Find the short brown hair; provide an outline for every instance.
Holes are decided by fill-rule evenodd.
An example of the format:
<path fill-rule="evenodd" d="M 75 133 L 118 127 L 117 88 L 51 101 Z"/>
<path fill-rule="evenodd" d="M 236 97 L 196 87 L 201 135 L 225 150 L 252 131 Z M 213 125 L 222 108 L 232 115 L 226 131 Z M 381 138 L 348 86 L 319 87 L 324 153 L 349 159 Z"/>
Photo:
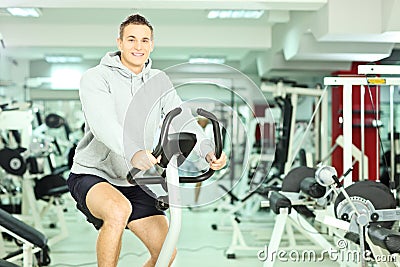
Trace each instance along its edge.
<path fill-rule="evenodd" d="M 123 36 L 123 32 L 125 28 L 125 27 L 131 24 L 138 25 L 145 25 L 149 27 L 151 31 L 151 37 L 153 40 L 153 28 L 149 21 L 144 17 L 139 14 L 134 14 L 129 16 L 120 24 L 119 37 L 121 40 Z"/>

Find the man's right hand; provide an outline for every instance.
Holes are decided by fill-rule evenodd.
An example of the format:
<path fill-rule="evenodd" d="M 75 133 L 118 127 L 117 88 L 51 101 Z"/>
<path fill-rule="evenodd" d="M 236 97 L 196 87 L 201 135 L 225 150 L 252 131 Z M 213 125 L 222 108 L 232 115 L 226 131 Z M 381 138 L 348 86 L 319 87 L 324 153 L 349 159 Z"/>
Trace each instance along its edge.
<path fill-rule="evenodd" d="M 153 166 L 158 163 L 160 163 L 161 157 L 161 155 L 157 158 L 154 157 L 149 150 L 141 150 L 137 152 L 136 152 L 132 158 L 131 161 L 132 166 L 143 171 L 150 169 Z"/>

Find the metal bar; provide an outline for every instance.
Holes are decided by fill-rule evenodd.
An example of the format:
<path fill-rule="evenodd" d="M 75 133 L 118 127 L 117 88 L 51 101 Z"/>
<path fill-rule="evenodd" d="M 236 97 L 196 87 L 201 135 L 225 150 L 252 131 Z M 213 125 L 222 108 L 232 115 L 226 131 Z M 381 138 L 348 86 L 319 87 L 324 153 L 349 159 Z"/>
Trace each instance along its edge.
<path fill-rule="evenodd" d="M 367 176 L 366 178 L 365 167 L 365 163 L 364 159 L 365 151 L 365 89 L 364 85 L 361 85 L 360 90 L 360 120 L 361 125 L 360 129 L 361 133 L 361 150 L 362 156 L 361 154 L 360 171 L 360 178 L 362 178 L 358 180 L 365 180 L 369 178 Z"/>
<path fill-rule="evenodd" d="M 338 85 L 338 86 L 347 84 L 350 85 L 400 85 L 400 78 L 384 77 L 375 78 L 363 77 L 325 77 L 324 80 L 324 84 L 327 85 Z"/>
<path fill-rule="evenodd" d="M 390 166 L 390 176 L 391 186 L 395 185 L 394 184 L 395 178 L 395 171 L 396 167 L 395 160 L 395 146 L 394 135 L 395 137 L 394 128 L 394 87 L 395 86 L 391 85 L 389 91 L 390 112 L 390 129 L 389 127 L 390 133 L 390 148 L 391 146 L 390 161 L 391 165 Z"/>
<path fill-rule="evenodd" d="M 291 94 L 295 93 L 299 95 L 306 96 L 314 96 L 318 97 L 322 95 L 324 91 L 310 88 L 292 87 L 288 87 L 284 87 L 284 92 L 287 94 Z M 284 86 L 275 85 L 267 85 L 263 83 L 261 85 L 261 90 L 264 92 L 271 92 L 273 93 L 280 92 L 282 91 L 278 91 Z"/>
<path fill-rule="evenodd" d="M 359 65 L 358 68 L 358 73 L 361 74 L 400 74 L 400 66 L 392 65 Z"/>
<path fill-rule="evenodd" d="M 315 147 L 315 159 L 318 159 L 318 161 L 321 157 L 321 126 L 322 124 L 321 119 L 322 107 L 321 107 L 320 111 L 317 112 L 314 119 L 314 129 L 315 135 L 314 139 Z M 318 102 L 319 98 L 315 98 L 316 102 L 317 104 Z"/>
<path fill-rule="evenodd" d="M 296 122 L 296 118 L 298 103 L 298 93 L 297 95 L 296 93 L 291 95 L 292 110 L 291 123 L 289 137 L 289 142 L 288 147 L 289 147 L 288 151 L 287 160 L 285 164 L 284 170 L 284 174 L 287 174 L 292 166 L 294 161 L 295 156 L 297 155 L 293 153 L 299 152 L 294 150 L 295 149 L 299 150 L 300 148 L 298 149 L 293 147 L 293 141 L 295 130 Z"/>
<path fill-rule="evenodd" d="M 32 246 L 26 243 L 24 243 L 23 246 L 23 267 L 29 267 L 33 266 L 33 259 Z"/>
<path fill-rule="evenodd" d="M 326 92 L 326 94 L 323 98 L 321 104 L 321 134 L 320 138 L 321 142 L 321 157 L 324 157 L 329 154 L 328 152 L 332 140 L 328 141 L 329 137 L 330 139 L 331 137 L 328 132 L 329 125 L 328 117 L 329 119 L 328 98 L 328 88 L 324 88 L 326 89 L 322 90 Z"/>
<path fill-rule="evenodd" d="M 178 170 L 177 165 L 177 156 L 173 155 L 168 165 L 167 170 L 167 179 L 169 196 L 170 214 L 170 221 L 168 233 L 166 238 L 163 244 L 162 249 L 156 263 L 156 267 L 165 267 L 169 266 L 169 262 L 177 244 L 181 228 L 182 216 L 181 198 L 179 180 Z"/>
<path fill-rule="evenodd" d="M 265 246 L 264 257 L 264 262 L 263 267 L 272 267 L 274 264 L 276 259 L 277 258 L 273 256 L 278 252 L 285 228 L 288 218 L 288 210 L 287 208 L 285 209 L 281 209 L 279 214 L 276 216 L 274 228 L 272 232 L 271 240 L 268 245 L 269 246 Z"/>
<path fill-rule="evenodd" d="M 380 136 L 378 123 L 379 115 L 381 113 L 377 112 L 380 110 L 380 102 L 376 96 L 375 100 L 375 105 L 374 103 L 376 113 L 375 117 L 377 126 L 375 130 L 376 132 L 376 139 L 375 141 L 376 147 L 375 151 L 380 151 Z M 380 161 L 378 160 L 377 159 L 375 163 L 376 169 L 375 167 L 376 171 L 375 176 L 377 181 L 381 180 L 380 179 Z M 379 88 L 377 87 L 375 87 L 375 91 L 376 95 L 377 96 L 378 96 Z M 379 159 L 379 156 L 378 157 Z"/>
<path fill-rule="evenodd" d="M 343 171 L 350 169 L 352 166 L 352 84 L 344 84 L 343 87 L 343 129 Z M 352 184 L 352 173 L 345 177 L 344 182 L 344 186 L 346 187 Z"/>

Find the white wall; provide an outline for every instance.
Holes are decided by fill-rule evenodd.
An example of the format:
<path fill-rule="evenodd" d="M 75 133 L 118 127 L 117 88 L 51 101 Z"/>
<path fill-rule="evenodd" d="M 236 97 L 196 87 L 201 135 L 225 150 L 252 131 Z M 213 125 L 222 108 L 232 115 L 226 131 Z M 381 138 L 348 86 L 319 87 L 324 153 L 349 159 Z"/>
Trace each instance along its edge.
<path fill-rule="evenodd" d="M 24 88 L 25 80 L 29 75 L 29 64 L 27 60 L 14 60 L 8 57 L 5 49 L 0 48 L 0 84 L 3 84 L 3 86 L 0 85 L 0 95 L 8 99 L 19 101 L 24 101 Z"/>

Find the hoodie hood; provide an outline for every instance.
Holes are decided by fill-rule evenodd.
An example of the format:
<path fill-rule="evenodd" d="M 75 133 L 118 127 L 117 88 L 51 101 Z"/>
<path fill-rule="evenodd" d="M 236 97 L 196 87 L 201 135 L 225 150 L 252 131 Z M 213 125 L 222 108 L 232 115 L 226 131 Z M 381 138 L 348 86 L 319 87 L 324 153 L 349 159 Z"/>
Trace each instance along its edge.
<path fill-rule="evenodd" d="M 141 73 L 137 74 L 134 73 L 130 70 L 124 65 L 122 63 L 120 57 L 121 53 L 122 52 L 119 51 L 115 52 L 109 52 L 101 59 L 100 64 L 101 65 L 105 66 L 113 70 L 113 71 L 117 71 L 122 75 L 126 77 L 136 76 L 138 78 L 143 78 L 143 82 L 144 81 L 149 78 L 149 73 L 151 68 L 152 62 L 150 58 L 146 61 L 145 65 Z"/>

